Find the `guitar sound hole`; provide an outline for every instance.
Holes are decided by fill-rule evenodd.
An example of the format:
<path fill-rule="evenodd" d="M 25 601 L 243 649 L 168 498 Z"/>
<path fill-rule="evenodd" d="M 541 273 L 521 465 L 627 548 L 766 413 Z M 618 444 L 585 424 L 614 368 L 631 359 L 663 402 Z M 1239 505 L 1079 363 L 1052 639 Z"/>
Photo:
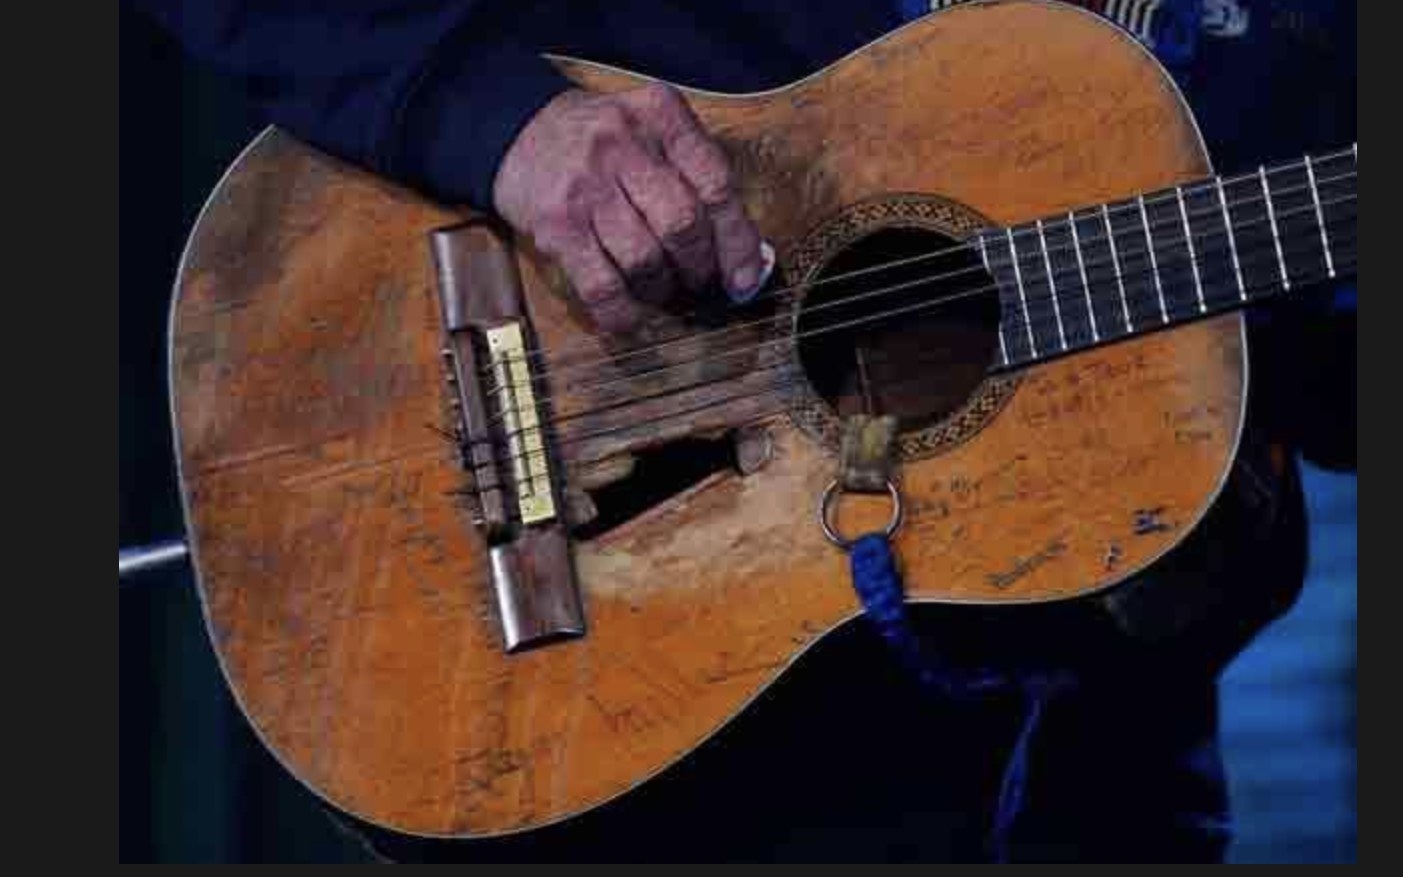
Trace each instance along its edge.
<path fill-rule="evenodd" d="M 858 240 L 830 259 L 805 297 L 798 320 L 800 360 L 812 387 L 841 417 L 856 413 L 897 416 L 904 432 L 933 425 L 962 406 L 980 384 L 998 353 L 999 300 L 975 250 L 937 232 L 915 228 L 885 228 Z"/>

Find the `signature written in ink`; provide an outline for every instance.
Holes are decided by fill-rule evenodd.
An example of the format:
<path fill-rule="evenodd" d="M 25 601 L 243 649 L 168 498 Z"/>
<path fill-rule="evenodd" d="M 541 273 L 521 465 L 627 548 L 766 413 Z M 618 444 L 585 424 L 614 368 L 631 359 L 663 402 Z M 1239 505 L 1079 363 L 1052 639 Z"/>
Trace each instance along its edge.
<path fill-rule="evenodd" d="M 1173 529 L 1173 525 L 1162 520 L 1162 516 L 1166 507 L 1160 506 L 1152 508 L 1135 510 L 1133 518 L 1133 532 L 1137 535 L 1146 535 L 1152 533 L 1166 531 Z"/>
<path fill-rule="evenodd" d="M 1064 539 L 1058 538 L 1039 551 L 1026 558 L 1017 559 L 1013 567 L 1006 571 L 987 574 L 987 580 L 991 586 L 1001 589 L 1006 589 L 1020 579 L 1025 577 L 1041 566 L 1062 554 L 1067 548 Z"/>

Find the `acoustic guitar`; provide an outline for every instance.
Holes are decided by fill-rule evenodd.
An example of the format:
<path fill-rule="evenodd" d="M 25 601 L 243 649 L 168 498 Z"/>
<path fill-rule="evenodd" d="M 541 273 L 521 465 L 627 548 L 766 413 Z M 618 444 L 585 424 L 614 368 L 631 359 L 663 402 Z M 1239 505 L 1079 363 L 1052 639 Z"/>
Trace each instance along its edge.
<path fill-rule="evenodd" d="M 1068 599 L 1115 587 L 1184 540 L 1217 497 L 1237 453 L 1248 383 L 1243 308 L 1356 270 L 1357 145 L 1226 176 L 1215 175 L 1191 113 L 1168 73 L 1131 37 L 1079 7 L 1029 0 L 961 4 L 908 25 L 796 84 L 756 95 L 680 90 L 729 153 L 746 206 L 775 254 L 774 276 L 754 300 L 658 304 L 634 337 L 605 337 L 579 310 L 555 267 L 488 217 L 432 202 L 322 154 L 271 128 L 229 168 L 195 224 L 179 269 L 170 322 L 172 414 L 189 545 L 211 639 L 234 696 L 259 736 L 294 776 L 338 808 L 377 825 L 424 836 L 489 836 L 535 828 L 598 806 L 664 770 L 727 722 L 824 634 L 860 614 L 844 550 L 857 534 L 888 532 L 910 602 L 1021 604 Z M 551 58 L 576 83 L 600 91 L 639 87 L 647 78 L 576 59 Z"/>

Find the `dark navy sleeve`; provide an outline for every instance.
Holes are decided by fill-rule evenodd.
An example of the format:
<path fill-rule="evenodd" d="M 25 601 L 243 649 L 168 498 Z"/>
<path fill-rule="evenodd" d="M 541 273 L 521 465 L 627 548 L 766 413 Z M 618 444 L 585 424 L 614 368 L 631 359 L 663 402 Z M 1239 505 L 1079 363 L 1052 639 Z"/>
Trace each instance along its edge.
<path fill-rule="evenodd" d="M 192 57 L 242 81 L 248 94 L 272 122 L 322 150 L 418 190 L 435 199 L 490 210 L 492 181 L 502 156 L 526 120 L 570 83 L 520 37 L 513 25 L 514 3 L 494 0 L 130 0 L 164 24 Z"/>

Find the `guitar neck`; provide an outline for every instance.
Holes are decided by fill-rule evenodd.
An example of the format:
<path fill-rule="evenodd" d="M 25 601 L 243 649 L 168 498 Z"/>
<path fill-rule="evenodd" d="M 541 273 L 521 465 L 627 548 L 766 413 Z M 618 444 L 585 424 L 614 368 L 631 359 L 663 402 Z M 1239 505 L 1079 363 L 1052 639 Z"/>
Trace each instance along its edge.
<path fill-rule="evenodd" d="M 1357 144 L 1346 149 L 1261 168 L 1252 173 L 1206 179 L 1025 224 L 981 233 L 973 241 L 998 285 L 1002 308 L 998 367 L 1014 368 L 1252 305 L 1325 280 L 1355 274 L 1357 262 Z"/>

